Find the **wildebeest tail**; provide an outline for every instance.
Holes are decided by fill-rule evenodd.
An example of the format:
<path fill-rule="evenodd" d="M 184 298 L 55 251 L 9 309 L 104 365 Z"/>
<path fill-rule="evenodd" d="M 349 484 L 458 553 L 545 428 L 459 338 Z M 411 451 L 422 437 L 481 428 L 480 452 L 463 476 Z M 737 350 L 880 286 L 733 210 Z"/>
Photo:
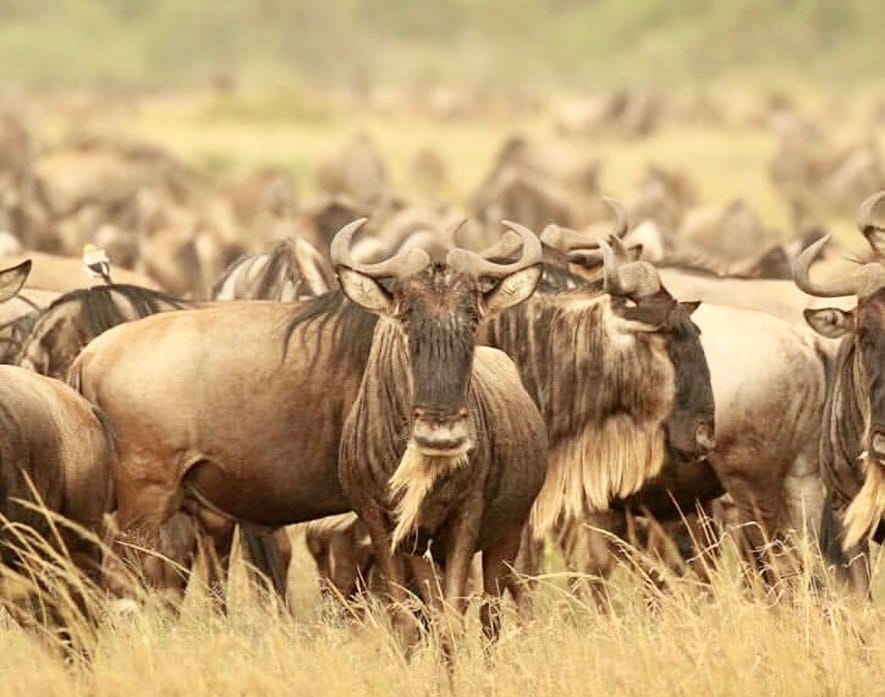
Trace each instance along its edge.
<path fill-rule="evenodd" d="M 284 563 L 282 554 L 273 533 L 257 530 L 247 524 L 241 524 L 240 526 L 242 544 L 249 562 L 260 575 L 259 579 L 263 578 L 270 582 L 273 589 L 285 605 L 286 599 L 286 586 L 287 569 Z"/>
<path fill-rule="evenodd" d="M 105 412 L 97 406 L 92 405 L 92 411 L 99 423 L 105 437 L 106 451 L 106 462 L 116 461 L 117 451 L 115 436 L 112 423 Z M 116 505 L 115 492 L 113 486 L 113 477 L 108 477 L 108 496 L 109 510 L 116 510 Z"/>
<path fill-rule="evenodd" d="M 842 544 L 843 534 L 842 526 L 836 515 L 831 496 L 827 495 L 824 500 L 821 519 L 820 536 L 820 548 L 825 560 L 830 564 L 840 567 L 849 563 Z"/>

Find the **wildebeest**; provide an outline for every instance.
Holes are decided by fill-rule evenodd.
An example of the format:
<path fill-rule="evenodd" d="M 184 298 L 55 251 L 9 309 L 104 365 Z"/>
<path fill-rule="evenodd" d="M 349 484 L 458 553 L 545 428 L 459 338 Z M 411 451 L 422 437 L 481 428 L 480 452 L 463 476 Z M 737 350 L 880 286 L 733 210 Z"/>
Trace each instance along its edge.
<path fill-rule="evenodd" d="M 442 264 L 434 264 L 426 252 L 412 248 L 378 264 L 361 264 L 352 258 L 349 247 L 358 224 L 343 228 L 332 243 L 331 254 L 342 290 L 351 301 L 379 316 L 360 389 L 342 432 L 339 466 L 340 480 L 353 508 L 368 527 L 391 600 L 404 600 L 404 554 L 425 555 L 442 568 L 443 582 L 436 602 L 462 613 L 466 606 L 465 590 L 471 560 L 475 552 L 482 551 L 485 600 L 480 616 L 487 636 L 498 636 L 497 602 L 507 587 L 518 597 L 518 585 L 511 581 L 512 567 L 518 553 L 523 529 L 546 473 L 546 435 L 541 415 L 524 389 L 512 363 L 502 352 L 486 347 L 474 348 L 479 321 L 521 303 L 534 292 L 541 274 L 541 243 L 531 232 L 514 225 L 523 242 L 523 255 L 512 264 L 495 264 L 465 250 L 453 249 Z"/>
<path fill-rule="evenodd" d="M 795 282 L 805 293 L 824 298 L 853 295 L 857 303 L 850 311 L 835 307 L 806 310 L 805 315 L 809 324 L 824 337 L 841 339 L 825 407 L 820 442 L 821 465 L 827 486 L 830 517 L 829 539 L 824 539 L 824 548 L 842 572 L 847 568 L 854 585 L 865 593 L 869 593 L 869 539 L 885 542 L 885 358 L 885 267 L 880 260 L 863 264 L 841 278 L 827 282 L 813 281 L 809 273 L 810 260 L 826 242 L 826 237 L 801 254 L 795 265 Z M 860 207 L 858 221 L 862 233 L 869 238 L 884 231 L 873 222 L 874 209 L 885 197 L 883 190 L 867 199 Z"/>
<path fill-rule="evenodd" d="M 550 440 L 550 470 L 533 517 L 541 530 L 548 529 L 561 517 L 582 517 L 586 509 L 605 509 L 612 497 L 625 497 L 640 489 L 645 480 L 660 473 L 669 444 L 693 458 L 709 450 L 713 435 L 713 403 L 707 367 L 697 331 L 689 317 L 697 305 L 678 303 L 662 284 L 656 270 L 648 263 L 616 258 L 603 240 L 607 293 L 568 271 L 566 252 L 581 235 L 575 232 L 546 230 L 542 238 L 563 247 L 548 255 L 540 292 L 527 302 L 486 323 L 481 340 L 504 351 L 513 358 L 528 390 L 544 415 Z M 615 236 L 623 234 L 627 222 L 622 207 L 612 204 L 618 214 Z M 596 245 L 583 237 L 582 246 Z"/>
<path fill-rule="evenodd" d="M 114 326 L 161 312 L 182 309 L 189 304 L 165 293 L 137 286 L 114 284 L 72 291 L 59 297 L 48 306 L 37 313 L 21 341 L 12 362 L 47 376 L 64 379 L 71 364 L 83 348 L 93 339 Z"/>
<path fill-rule="evenodd" d="M 367 591 L 381 592 L 380 584 L 377 580 L 377 566 L 368 529 L 355 513 L 350 512 L 308 523 L 305 529 L 306 546 L 316 565 L 323 595 L 335 594 L 346 601 L 354 601 Z"/>
<path fill-rule="evenodd" d="M 259 302 L 224 303 L 212 308 L 165 313 L 109 330 L 88 345 L 71 368 L 70 379 L 90 401 L 104 408 L 115 429 L 119 453 L 114 473 L 121 540 L 134 537 L 149 547 L 157 545 L 161 524 L 180 509 L 206 508 L 233 520 L 248 521 L 270 529 L 352 510 L 337 478 L 338 450 L 345 418 L 356 397 L 367 360 L 376 318 L 333 292 L 312 300 L 294 304 Z"/>
<path fill-rule="evenodd" d="M 26 256 L 22 255 L 6 258 L 0 258 L 0 267 L 21 263 L 25 258 L 30 259 L 33 266 L 28 282 L 28 287 L 62 293 L 81 288 L 91 287 L 95 282 L 87 275 L 80 258 L 61 256 L 37 252 L 28 252 Z M 114 267 L 112 273 L 115 282 L 124 283 L 157 289 L 159 285 L 142 274 Z"/>
<path fill-rule="evenodd" d="M 704 302 L 692 315 L 715 398 L 715 447 L 699 463 L 677 457 L 678 466 L 668 465 L 636 495 L 613 505 L 648 508 L 663 520 L 676 514 L 672 499 L 684 510 L 691 510 L 696 500 L 705 501 L 729 491 L 744 520 L 758 521 L 762 529 L 748 528 L 754 548 L 762 546 L 764 534 L 774 536 L 789 529 L 812 529 L 816 527 L 821 495 L 815 450 L 825 392 L 825 369 L 820 342 L 804 327 L 791 326 L 768 315 Z M 548 366 L 570 366 L 570 361 L 555 360 L 555 350 L 546 360 L 522 361 L 518 355 L 545 345 L 528 334 L 517 333 L 509 342 L 517 347 L 514 357 L 531 392 L 546 395 L 562 394 L 562 385 L 578 384 L 579 377 L 542 383 L 538 378 L 554 371 Z M 563 268 L 546 274 L 541 293 L 509 314 L 521 314 L 548 300 L 543 294 L 552 291 L 565 298 L 589 282 Z M 560 240 L 570 252 L 560 263 L 571 261 L 598 263 L 599 249 L 579 250 L 596 243 L 570 234 Z M 685 361 L 686 378 L 697 372 L 698 358 Z M 556 452 L 557 428 L 548 421 L 552 452 Z M 582 469 L 565 460 L 563 467 L 576 478 Z M 534 324 L 543 331 L 555 326 L 549 321 Z M 609 502 L 600 496 L 596 508 L 604 508 Z M 543 236 L 553 243 L 558 236 L 548 233 Z M 619 246 L 619 254 L 625 261 L 627 250 Z M 742 356 L 739 367 L 734 364 L 734 355 Z M 574 508 L 575 515 L 583 516 L 580 507 Z"/>
<path fill-rule="evenodd" d="M 606 508 L 611 497 L 631 495 L 660 470 L 670 447 L 690 458 L 705 453 L 713 443 L 713 403 L 708 372 L 696 330 L 688 317 L 695 306 L 678 304 L 662 287 L 655 271 L 648 263 L 619 264 L 609 258 L 609 294 L 590 288 L 579 277 L 563 278 L 568 272 L 547 264 L 545 286 L 562 282 L 559 292 L 537 295 L 485 323 L 480 329 L 481 340 L 508 353 L 517 364 L 523 383 L 543 415 L 550 435 L 549 471 L 544 490 L 536 503 L 535 524 L 541 532 L 565 517 L 582 519 L 587 508 Z M 507 250 L 507 242 L 483 253 L 488 257 Z M 518 246 L 520 237 L 509 241 Z"/>
<path fill-rule="evenodd" d="M 294 301 L 300 297 L 320 295 L 332 289 L 334 282 L 327 263 L 315 248 L 303 239 L 284 239 L 273 244 L 267 251 L 242 257 L 229 266 L 215 283 L 210 293 L 213 300 L 260 299 L 283 301 Z"/>
<path fill-rule="evenodd" d="M 34 316 L 17 345 L 12 362 L 46 376 L 64 379 L 75 358 L 90 341 L 113 327 L 158 313 L 180 310 L 199 306 L 161 292 L 135 286 L 113 284 L 74 291 L 64 294 Z M 163 529 L 164 554 L 185 569 L 190 569 L 201 543 L 206 550 L 211 549 L 219 567 L 210 569 L 210 582 L 214 584 L 217 573 L 226 573 L 235 525 L 229 520 L 200 510 L 194 520 L 174 520 Z M 288 548 L 285 533 L 274 536 L 274 541 L 250 531 L 244 537 L 247 557 L 262 569 L 266 565 L 256 556 L 276 555 Z M 285 577 L 282 572 L 288 565 L 286 554 L 271 581 L 282 596 L 285 592 Z M 184 588 L 187 576 L 169 571 L 163 585 Z"/>
<path fill-rule="evenodd" d="M 113 448 L 106 421 L 87 401 L 63 383 L 14 366 L 0 366 L 0 493 L 0 510 L 6 522 L 29 525 L 52 543 L 50 522 L 39 506 L 68 518 L 97 535 L 109 503 L 109 469 Z M 67 527 L 59 526 L 59 534 L 73 561 L 86 571 L 94 575 L 98 567 L 98 546 Z M 30 262 L 25 262 L 16 267 L 0 271 L 0 303 L 13 297 L 23 284 L 30 269 Z M 5 563 L 15 562 L 16 536 L 11 527 L 4 529 L 2 536 L 2 558 Z"/>

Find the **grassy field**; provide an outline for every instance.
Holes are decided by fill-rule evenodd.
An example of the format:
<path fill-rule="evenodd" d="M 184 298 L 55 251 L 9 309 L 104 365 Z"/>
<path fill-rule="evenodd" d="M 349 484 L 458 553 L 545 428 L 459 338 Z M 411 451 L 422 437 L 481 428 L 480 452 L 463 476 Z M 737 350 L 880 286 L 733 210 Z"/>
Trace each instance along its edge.
<path fill-rule="evenodd" d="M 637 565 L 625 565 L 609 585 L 610 607 L 604 612 L 569 593 L 563 574 L 544 575 L 533 592 L 534 614 L 523 623 L 508 609 L 500 644 L 485 652 L 473 603 L 464 632 L 457 638 L 451 692 L 466 695 L 651 695 L 831 695 L 882 694 L 885 666 L 885 609 L 881 601 L 881 572 L 878 604 L 868 605 L 806 579 L 769 589 L 742 574 L 726 549 L 726 560 L 708 585 L 670 575 L 666 591 L 650 585 Z M 230 584 L 229 615 L 216 614 L 200 581 L 193 581 L 178 619 L 161 610 L 157 598 L 149 595 L 140 609 L 124 618 L 105 612 L 104 602 L 95 601 L 104 618 L 97 632 L 85 639 L 90 658 L 64 656 L 48 641 L 4 621 L 0 630 L 0 670 L 4 676 L 0 692 L 11 695 L 328 695 L 408 695 L 449 694 L 451 685 L 437 660 L 437 646 L 433 635 L 405 660 L 379 608 L 371 608 L 361 620 L 347 620 L 319 600 L 312 567 L 296 532 L 296 557 L 290 574 L 292 614 L 287 614 L 249 590 L 243 565 L 236 565 Z"/>

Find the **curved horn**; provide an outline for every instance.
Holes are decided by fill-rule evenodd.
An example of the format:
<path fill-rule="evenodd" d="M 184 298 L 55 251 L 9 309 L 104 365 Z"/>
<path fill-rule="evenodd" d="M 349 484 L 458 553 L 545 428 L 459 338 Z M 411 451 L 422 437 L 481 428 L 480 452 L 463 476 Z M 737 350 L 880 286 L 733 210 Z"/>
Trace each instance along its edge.
<path fill-rule="evenodd" d="M 620 264 L 631 262 L 630 253 L 628 249 L 621 238 L 613 235 L 610 238 L 611 245 L 617 260 Z"/>
<path fill-rule="evenodd" d="M 885 285 L 885 270 L 880 263 L 868 263 L 861 266 L 841 278 L 825 282 L 815 282 L 810 279 L 810 267 L 822 248 L 830 238 L 828 234 L 804 249 L 795 260 L 793 266 L 793 276 L 795 284 L 804 292 L 817 297 L 834 297 L 852 295 L 862 297 L 872 294 Z"/>
<path fill-rule="evenodd" d="M 345 266 L 368 276 L 381 278 L 386 277 L 404 279 L 419 272 L 428 266 L 431 262 L 430 256 L 423 249 L 413 248 L 401 251 L 391 258 L 384 261 L 372 264 L 363 264 L 353 259 L 350 253 L 350 247 L 353 236 L 366 222 L 367 218 L 360 218 L 346 225 L 337 232 L 330 245 L 330 257 L 334 266 Z"/>
<path fill-rule="evenodd" d="M 504 264 L 491 262 L 480 255 L 463 249 L 452 249 L 447 256 L 446 261 L 449 266 L 471 276 L 478 277 L 500 278 L 542 262 L 543 252 L 541 242 L 537 236 L 528 228 L 510 221 L 503 221 L 504 225 L 517 234 L 522 244 L 523 250 L 521 257 L 512 263 Z"/>
<path fill-rule="evenodd" d="M 585 250 L 597 248 L 596 239 L 580 231 L 551 224 L 545 228 L 540 237 L 541 241 L 549 246 L 564 252 L 568 252 L 578 249 Z M 626 210 L 621 203 L 610 197 L 601 197 L 602 202 L 614 213 L 615 219 L 613 229 L 610 234 L 613 238 L 621 238 L 626 234 L 629 228 L 629 221 Z"/>
<path fill-rule="evenodd" d="M 602 201 L 611 209 L 615 216 L 614 229 L 610 234 L 615 237 L 619 238 L 623 238 L 626 234 L 629 228 L 629 218 L 626 209 L 620 202 L 613 198 L 607 197 L 602 197 Z"/>
<path fill-rule="evenodd" d="M 595 240 L 589 239 L 587 235 L 579 231 L 554 224 L 550 224 L 545 227 L 540 236 L 540 240 L 545 244 L 561 251 L 567 252 L 579 248 L 585 249 L 595 247 Z"/>
<path fill-rule="evenodd" d="M 449 239 L 454 240 L 455 236 L 462 230 L 468 221 L 468 217 L 460 217 L 447 226 L 444 232 L 445 236 Z"/>
<path fill-rule="evenodd" d="M 604 273 L 604 289 L 611 295 L 639 298 L 654 296 L 660 289 L 661 284 L 658 272 L 650 263 L 642 261 L 623 263 L 619 262 L 613 249 L 603 238 L 599 238 L 598 243 L 603 255 Z"/>
<path fill-rule="evenodd" d="M 506 258 L 512 255 L 519 247 L 522 243 L 522 239 L 519 234 L 511 230 L 507 230 L 498 240 L 478 253 L 483 259 L 502 258 Z"/>
<path fill-rule="evenodd" d="M 877 207 L 885 198 L 885 190 L 881 190 L 867 198 L 859 205 L 857 216 L 857 224 L 860 231 L 864 236 L 876 252 L 881 252 L 874 243 L 873 236 L 878 233 L 885 234 L 885 228 L 874 223 L 874 214 Z"/>

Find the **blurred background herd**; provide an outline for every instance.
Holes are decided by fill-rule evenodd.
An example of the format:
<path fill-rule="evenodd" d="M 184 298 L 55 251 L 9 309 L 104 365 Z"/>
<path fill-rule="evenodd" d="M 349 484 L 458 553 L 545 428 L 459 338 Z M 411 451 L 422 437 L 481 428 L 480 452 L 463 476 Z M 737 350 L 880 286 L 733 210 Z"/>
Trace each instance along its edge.
<path fill-rule="evenodd" d="M 783 275 L 789 268 L 760 271 L 757 262 L 781 244 L 780 256 L 823 230 L 852 250 L 864 247 L 850 222 L 860 200 L 885 184 L 881 134 L 885 116 L 880 29 L 885 7 L 859 0 L 701 1 L 443 0 L 432 2 L 279 0 L 188 2 L 2 0 L 0 4 L 0 234 L 0 256 L 26 249 L 79 256 L 86 242 L 106 247 L 114 267 L 134 268 L 174 293 L 204 298 L 223 269 L 238 256 L 282 237 L 303 236 L 322 252 L 339 225 L 365 214 L 382 245 L 366 254 L 380 254 L 421 229 L 443 230 L 459 216 L 471 216 L 466 242 L 485 243 L 506 216 L 539 230 L 549 222 L 584 229 L 606 217 L 601 194 L 625 201 L 633 223 L 655 226 L 642 240 L 650 257 L 700 258 L 726 272 Z"/>

